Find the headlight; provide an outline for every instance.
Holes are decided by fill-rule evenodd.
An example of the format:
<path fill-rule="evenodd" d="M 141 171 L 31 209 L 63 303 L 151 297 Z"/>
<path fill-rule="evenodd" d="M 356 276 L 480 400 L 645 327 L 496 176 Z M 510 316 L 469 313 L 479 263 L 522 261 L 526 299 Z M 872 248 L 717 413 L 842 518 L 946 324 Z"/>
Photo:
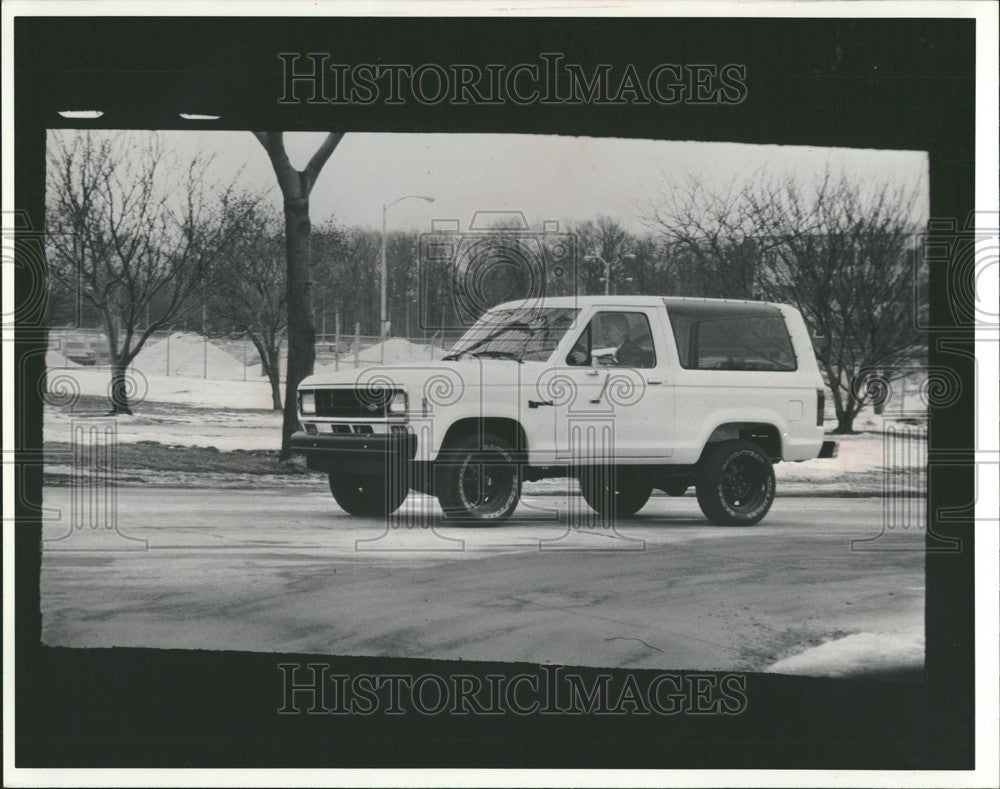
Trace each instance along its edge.
<path fill-rule="evenodd" d="M 316 415 L 315 391 L 303 391 L 299 395 L 300 412 L 305 415 Z"/>
<path fill-rule="evenodd" d="M 396 392 L 390 401 L 388 409 L 390 414 L 405 414 L 407 410 L 407 397 L 405 392 Z"/>

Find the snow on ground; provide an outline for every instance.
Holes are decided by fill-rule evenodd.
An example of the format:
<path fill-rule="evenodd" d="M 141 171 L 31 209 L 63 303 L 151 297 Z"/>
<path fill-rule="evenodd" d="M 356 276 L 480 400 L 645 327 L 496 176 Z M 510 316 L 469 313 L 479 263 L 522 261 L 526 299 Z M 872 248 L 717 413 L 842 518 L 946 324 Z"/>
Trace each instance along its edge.
<path fill-rule="evenodd" d="M 772 664 L 766 671 L 776 673 L 815 676 L 840 677 L 879 672 L 921 669 L 924 664 L 924 636 L 921 632 L 895 633 L 882 633 L 860 632 L 832 640 Z"/>
<path fill-rule="evenodd" d="M 175 332 L 166 338 L 144 347 L 133 362 L 132 367 L 147 376 L 207 377 L 213 379 L 240 380 L 244 378 L 245 368 L 242 362 L 200 335 L 182 332 Z"/>
<path fill-rule="evenodd" d="M 367 363 L 373 363 L 386 364 L 435 360 L 439 359 L 444 355 L 444 351 L 434 346 L 417 344 L 402 338 L 391 338 L 383 342 L 372 346 L 359 353 L 359 361 Z"/>
<path fill-rule="evenodd" d="M 210 380 L 151 374 L 134 367 L 130 373 L 136 393 L 131 400 L 164 403 L 183 403 L 202 408 L 267 409 L 271 407 L 270 385 L 266 378 L 244 381 Z M 111 371 L 107 368 L 73 367 L 71 372 L 63 370 L 57 371 L 63 379 L 69 374 L 79 395 L 108 397 Z"/>
<path fill-rule="evenodd" d="M 173 446 L 212 447 L 225 452 L 237 450 L 279 450 L 281 442 L 281 412 L 269 411 L 156 408 L 139 406 L 133 416 L 114 417 L 118 441 L 130 443 L 148 441 Z M 45 412 L 44 437 L 47 442 L 69 442 L 73 440 L 73 425 L 102 417 L 103 412 L 84 413 L 48 407 Z"/>
<path fill-rule="evenodd" d="M 838 457 L 830 459 L 818 459 L 794 463 L 780 463 L 775 466 L 775 476 L 779 482 L 821 483 L 842 477 L 846 474 L 868 474 L 881 471 L 887 467 L 902 470 L 921 468 L 926 465 L 926 429 L 904 424 L 887 424 L 880 430 L 850 435 L 833 435 L 828 437 L 839 442 Z M 884 432 L 887 427 L 896 432 Z"/>
<path fill-rule="evenodd" d="M 383 342 L 369 347 L 359 352 L 357 358 L 359 368 L 387 364 L 402 364 L 440 360 L 448 352 L 431 344 L 414 343 L 402 338 L 391 338 Z M 341 356 L 340 370 L 351 369 L 355 366 L 355 354 L 347 353 Z M 337 369 L 334 363 L 316 364 L 315 373 L 333 372 Z"/>

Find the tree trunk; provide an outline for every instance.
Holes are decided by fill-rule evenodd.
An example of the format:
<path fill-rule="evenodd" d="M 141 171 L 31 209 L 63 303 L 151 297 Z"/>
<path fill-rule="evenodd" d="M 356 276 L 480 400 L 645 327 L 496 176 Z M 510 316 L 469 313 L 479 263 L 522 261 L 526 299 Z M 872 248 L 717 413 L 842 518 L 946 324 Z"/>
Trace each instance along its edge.
<path fill-rule="evenodd" d="M 266 333 L 260 336 L 250 330 L 248 335 L 259 355 L 261 366 L 261 372 L 268 377 L 271 389 L 272 401 L 272 410 L 282 411 L 282 402 L 280 388 L 280 340 L 274 345 L 273 335 Z"/>
<path fill-rule="evenodd" d="M 837 426 L 832 432 L 835 434 L 852 434 L 856 431 L 853 430 L 853 422 L 855 418 L 855 415 L 845 412 L 837 414 Z"/>
<path fill-rule="evenodd" d="M 266 370 L 271 386 L 272 402 L 273 410 L 282 411 L 282 401 L 280 387 L 280 349 L 269 348 L 267 353 Z"/>
<path fill-rule="evenodd" d="M 127 363 L 125 364 L 116 361 L 112 363 L 112 370 L 110 391 L 111 409 L 112 414 L 121 414 L 132 415 L 129 405 L 127 391 L 127 383 L 126 379 Z"/>
<path fill-rule="evenodd" d="M 280 458 L 283 462 L 291 457 L 290 436 L 300 428 L 297 410 L 297 390 L 299 383 L 313 372 L 315 356 L 315 338 L 311 294 L 311 265 L 309 205 L 307 197 L 285 197 L 284 210 L 286 225 L 288 340 L 288 350 L 282 440 Z"/>
<path fill-rule="evenodd" d="M 300 428 L 297 411 L 297 389 L 300 382 L 313 372 L 315 355 L 311 287 L 311 227 L 309 217 L 309 195 L 322 168 L 343 137 L 343 133 L 330 132 L 302 172 L 294 169 L 288 160 L 281 132 L 253 132 L 267 152 L 275 171 L 282 194 L 286 229 L 286 246 L 287 338 L 288 350 L 280 461 L 286 461 L 292 458 L 290 436 Z"/>
<path fill-rule="evenodd" d="M 837 426 L 832 433 L 839 434 L 851 434 L 855 433 L 853 426 L 854 421 L 861 409 L 863 404 L 858 401 L 853 395 L 853 393 L 848 393 L 845 403 L 835 402 L 835 407 L 837 422 Z"/>

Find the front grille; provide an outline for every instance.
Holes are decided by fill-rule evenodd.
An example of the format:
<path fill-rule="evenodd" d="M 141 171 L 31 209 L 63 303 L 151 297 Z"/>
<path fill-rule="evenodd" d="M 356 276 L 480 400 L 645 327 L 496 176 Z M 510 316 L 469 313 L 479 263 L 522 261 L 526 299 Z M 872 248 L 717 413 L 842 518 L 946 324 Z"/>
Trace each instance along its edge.
<path fill-rule="evenodd" d="M 395 391 L 386 387 L 368 388 L 319 389 L 315 390 L 316 408 L 316 416 L 321 417 L 361 419 L 381 419 L 387 416 L 388 404 Z"/>

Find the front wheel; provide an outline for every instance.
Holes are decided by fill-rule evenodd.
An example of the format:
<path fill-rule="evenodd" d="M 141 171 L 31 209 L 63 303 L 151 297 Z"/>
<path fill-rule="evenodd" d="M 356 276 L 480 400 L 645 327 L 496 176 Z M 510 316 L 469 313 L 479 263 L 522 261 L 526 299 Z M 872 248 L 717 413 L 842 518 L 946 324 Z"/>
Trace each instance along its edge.
<path fill-rule="evenodd" d="M 628 517 L 638 512 L 648 501 L 652 492 L 652 485 L 639 479 L 632 473 L 620 468 L 614 469 L 604 466 L 593 466 L 582 469 L 579 474 L 581 492 L 588 505 L 598 513 L 610 516 L 613 520 L 619 517 Z"/>
<path fill-rule="evenodd" d="M 445 458 L 437 467 L 435 477 L 435 491 L 446 518 L 467 522 L 496 523 L 508 518 L 517 507 L 521 491 L 521 475 L 517 452 L 505 438 L 485 432 L 481 437 L 475 434 L 461 438 L 442 452 Z"/>
<path fill-rule="evenodd" d="M 386 474 L 367 475 L 336 473 L 329 473 L 329 483 L 331 492 L 338 505 L 348 514 L 358 516 L 386 516 L 396 511 L 405 500 L 408 490 L 400 483 L 390 484 Z"/>
<path fill-rule="evenodd" d="M 723 442 L 710 448 L 700 462 L 696 484 L 697 497 L 701 510 L 709 520 L 718 525 L 746 526 L 758 523 L 768 512 L 773 502 L 775 493 L 775 479 L 771 460 L 759 446 L 751 442 L 739 440 Z"/>

